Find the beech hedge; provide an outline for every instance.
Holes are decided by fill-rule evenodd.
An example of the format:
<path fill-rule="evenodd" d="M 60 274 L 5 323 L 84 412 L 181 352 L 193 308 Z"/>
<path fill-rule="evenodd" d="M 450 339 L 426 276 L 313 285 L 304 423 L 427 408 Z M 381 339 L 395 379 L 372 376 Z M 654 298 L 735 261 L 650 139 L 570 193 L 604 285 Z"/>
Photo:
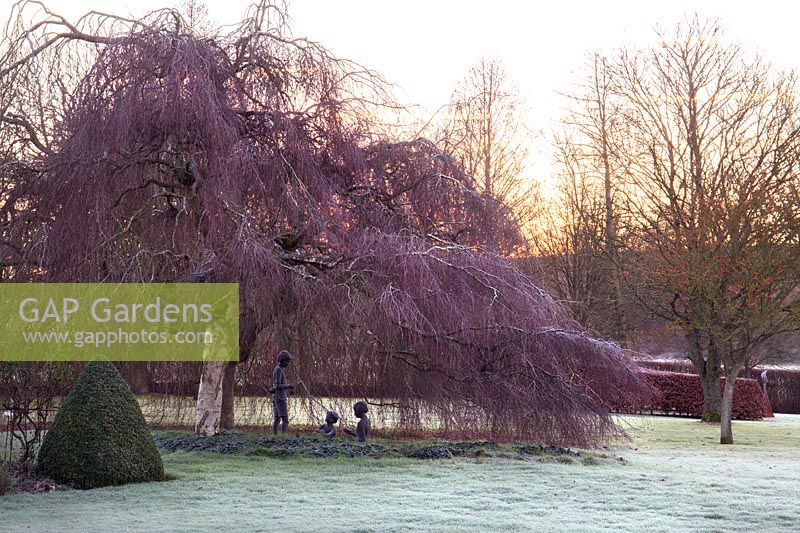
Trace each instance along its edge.
<path fill-rule="evenodd" d="M 779 413 L 800 414 L 800 368 L 767 368 L 769 380 L 767 390 L 770 403 L 773 411 Z M 684 373 L 693 373 L 692 364 L 687 360 L 661 360 L 637 359 L 636 362 L 642 367 L 655 370 L 660 370 Z M 741 372 L 740 377 L 758 379 L 760 374 L 766 368 L 759 367 Z"/>
<path fill-rule="evenodd" d="M 641 373 L 653 389 L 651 404 L 642 411 L 661 412 L 667 414 L 701 417 L 703 412 L 703 395 L 699 375 L 693 374 L 647 369 L 642 369 Z M 733 414 L 733 419 L 750 420 L 761 419 L 767 414 L 768 410 L 761 387 L 755 379 L 738 378 L 735 383 Z M 721 391 L 724 384 L 724 377 L 720 381 Z"/>

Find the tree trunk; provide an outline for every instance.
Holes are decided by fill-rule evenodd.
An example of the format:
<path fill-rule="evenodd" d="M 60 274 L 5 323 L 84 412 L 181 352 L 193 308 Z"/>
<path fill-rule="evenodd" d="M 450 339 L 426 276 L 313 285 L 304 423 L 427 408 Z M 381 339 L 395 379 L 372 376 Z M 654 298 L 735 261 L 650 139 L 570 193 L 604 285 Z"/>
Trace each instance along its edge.
<path fill-rule="evenodd" d="M 594 59 L 595 74 L 593 82 L 599 119 L 600 148 L 603 171 L 605 224 L 604 233 L 604 245 L 605 259 L 611 275 L 612 291 L 611 295 L 614 320 L 614 338 L 624 346 L 627 345 L 627 331 L 624 315 L 621 306 L 622 295 L 619 271 L 616 264 L 617 256 L 617 238 L 616 223 L 614 213 L 612 172 L 609 135 L 609 122 L 607 114 L 607 98 L 606 87 L 601 81 L 606 79 L 608 72 L 605 60 L 599 54 L 595 54 Z"/>
<path fill-rule="evenodd" d="M 700 377 L 704 402 L 702 422 L 720 422 L 721 416 L 722 398 L 719 381 L 721 373 L 719 353 L 710 343 L 706 351 L 707 355 L 704 355 L 700 332 L 695 329 L 688 329 L 686 333 L 689 358 L 692 362 L 695 370 Z"/>
<path fill-rule="evenodd" d="M 197 400 L 195 434 L 201 436 L 211 436 L 217 433 L 220 428 L 222 408 L 222 385 L 226 366 L 226 362 L 217 361 L 203 362 Z"/>
<path fill-rule="evenodd" d="M 732 425 L 732 416 L 734 393 L 737 372 L 733 376 L 727 375 L 725 381 L 721 414 L 721 431 L 720 444 L 733 444 Z"/>
<path fill-rule="evenodd" d="M 720 388 L 720 375 L 719 371 L 713 371 L 713 369 L 706 369 L 700 373 L 704 405 L 702 419 L 703 422 L 720 422 L 723 405 L 723 399 Z"/>
<path fill-rule="evenodd" d="M 235 379 L 238 362 L 230 362 L 225 368 L 222 386 L 221 426 L 224 429 L 230 430 L 235 428 L 235 413 L 234 409 L 235 403 Z"/>
<path fill-rule="evenodd" d="M 258 335 L 258 331 L 252 312 L 240 314 L 239 348 L 240 350 L 238 362 L 229 362 L 225 368 L 220 387 L 221 394 L 220 405 L 220 427 L 224 429 L 233 429 L 235 425 L 234 407 L 235 405 L 235 376 L 238 363 L 242 363 L 248 360 L 252 349 Z"/>
<path fill-rule="evenodd" d="M 148 362 L 130 362 L 128 370 L 129 384 L 132 392 L 137 395 L 148 394 L 149 390 L 149 377 Z"/>

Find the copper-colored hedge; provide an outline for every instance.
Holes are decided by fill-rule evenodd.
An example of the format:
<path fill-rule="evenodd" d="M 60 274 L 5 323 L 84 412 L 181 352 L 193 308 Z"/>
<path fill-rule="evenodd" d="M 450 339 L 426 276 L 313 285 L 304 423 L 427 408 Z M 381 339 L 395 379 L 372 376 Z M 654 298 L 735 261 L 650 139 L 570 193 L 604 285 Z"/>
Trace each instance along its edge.
<path fill-rule="evenodd" d="M 653 400 L 648 410 L 666 413 L 697 417 L 701 417 L 703 412 L 703 396 L 699 376 L 695 374 L 643 369 L 642 373 L 654 389 Z M 765 404 L 762 391 L 757 380 L 740 378 L 736 380 L 734 396 L 733 419 L 761 419 L 765 414 Z M 720 382 L 720 388 L 724 383 L 724 377 Z"/>
<path fill-rule="evenodd" d="M 768 373 L 768 385 L 767 390 L 772 410 L 777 413 L 783 413 L 800 414 L 800 369 L 778 369 L 769 368 Z M 687 373 L 693 373 L 692 364 L 687 360 L 650 360 L 642 359 L 636 361 L 640 366 L 651 369 Z M 764 368 L 757 368 L 749 372 L 745 371 L 739 376 L 757 380 Z"/>

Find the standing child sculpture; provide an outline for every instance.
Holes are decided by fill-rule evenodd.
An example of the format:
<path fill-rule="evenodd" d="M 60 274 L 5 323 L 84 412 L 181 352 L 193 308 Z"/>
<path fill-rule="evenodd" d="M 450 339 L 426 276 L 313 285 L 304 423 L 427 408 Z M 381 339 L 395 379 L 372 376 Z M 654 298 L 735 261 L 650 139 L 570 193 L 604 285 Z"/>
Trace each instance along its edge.
<path fill-rule="evenodd" d="M 272 383 L 272 395 L 274 416 L 273 429 L 273 434 L 277 435 L 279 424 L 280 424 L 282 433 L 286 433 L 288 426 L 288 393 L 294 386 L 288 383 L 284 370 L 291 363 L 292 357 L 291 353 L 286 350 L 281 350 L 278 355 L 277 360 L 277 364 L 273 370 Z"/>
<path fill-rule="evenodd" d="M 344 428 L 344 432 L 352 436 L 355 436 L 358 442 L 366 442 L 371 433 L 371 424 L 367 415 L 368 409 L 368 404 L 364 401 L 359 401 L 354 404 L 353 408 L 355 416 L 360 419 L 359 423 L 357 424 L 356 431 L 354 432 L 348 428 Z"/>

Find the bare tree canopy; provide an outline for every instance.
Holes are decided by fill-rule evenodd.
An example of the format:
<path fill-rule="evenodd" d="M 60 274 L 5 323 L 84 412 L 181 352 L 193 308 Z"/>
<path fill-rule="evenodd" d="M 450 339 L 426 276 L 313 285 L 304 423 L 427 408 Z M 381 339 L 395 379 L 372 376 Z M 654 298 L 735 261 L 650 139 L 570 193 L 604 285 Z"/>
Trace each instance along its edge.
<path fill-rule="evenodd" d="M 241 357 L 247 358 L 258 336 L 273 350 L 280 338 L 297 356 L 297 371 L 307 379 L 324 372 L 334 380 L 397 399 L 400 427 L 419 428 L 426 413 L 436 415 L 444 428 L 487 432 L 495 435 L 587 444 L 618 433 L 608 407 L 612 401 L 640 399 L 644 390 L 631 365 L 616 345 L 593 340 L 551 299 L 485 243 L 519 240 L 519 226 L 502 206 L 483 197 L 479 183 L 453 157 L 424 139 L 390 143 L 376 135 L 372 126 L 379 106 L 394 106 L 379 76 L 287 31 L 284 10 L 270 4 L 258 5 L 232 33 L 199 34 L 174 10 L 157 11 L 138 21 L 91 13 L 73 25 L 31 1 L 18 3 L 15 12 L 34 14 L 12 22 L 0 70 L 0 83 L 15 80 L 14 99 L 4 101 L 5 115 L 24 116 L 25 124 L 4 123 L 27 148 L 21 156 L 34 175 L 14 189 L 2 209 L 11 218 L 19 211 L 35 214 L 34 233 L 23 245 L 45 279 L 71 281 L 221 281 L 241 283 Z M 36 86 L 62 64 L 75 65 L 75 83 L 66 87 L 50 119 L 39 122 L 25 109 L 45 105 Z M 218 398 L 221 368 L 204 368 L 205 394 Z"/>
<path fill-rule="evenodd" d="M 727 43 L 717 21 L 693 17 L 678 25 L 674 31 L 658 33 L 659 42 L 649 50 L 623 51 L 611 67 L 611 103 L 616 110 L 610 147 L 624 179 L 617 186 L 621 215 L 620 229 L 625 235 L 628 250 L 616 256 L 629 288 L 647 309 L 681 327 L 689 344 L 689 355 L 703 381 L 707 414 L 721 413 L 723 443 L 732 442 L 730 420 L 734 380 L 754 350 L 771 337 L 800 328 L 798 298 L 800 248 L 798 208 L 798 164 L 800 160 L 800 125 L 794 73 L 778 72 L 737 45 Z M 719 374 L 726 376 L 726 386 L 719 406 Z M 596 136 L 588 141 L 600 153 L 603 146 Z"/>
<path fill-rule="evenodd" d="M 612 283 L 613 261 L 608 255 L 604 245 L 605 227 L 605 207 L 603 197 L 602 182 L 598 183 L 583 156 L 581 147 L 576 145 L 570 137 L 558 138 L 556 158 L 560 168 L 558 179 L 558 200 L 552 203 L 540 219 L 541 227 L 534 242 L 538 257 L 530 266 L 540 271 L 544 286 L 552 296 L 568 305 L 579 322 L 604 337 L 623 341 L 622 333 L 618 327 L 619 317 Z"/>
<path fill-rule="evenodd" d="M 620 160 L 622 153 L 619 149 L 620 117 L 614 92 L 611 64 L 604 56 L 594 53 L 585 66 L 585 74 L 573 93 L 566 95 L 571 107 L 554 138 L 559 198 L 543 218 L 542 231 L 536 241 L 536 248 L 545 263 L 546 286 L 555 296 L 566 301 L 581 322 L 606 338 L 624 342 L 628 340 L 627 307 L 623 299 L 620 276 L 615 266 L 618 254 L 625 244 L 625 235 L 618 230 L 620 214 L 618 191 L 625 177 L 625 169 Z"/>
<path fill-rule="evenodd" d="M 538 190 L 534 182 L 526 181 L 524 174 L 529 142 L 529 134 L 522 120 L 524 109 L 516 89 L 509 78 L 501 61 L 485 58 L 479 61 L 457 85 L 445 110 L 445 116 L 434 135 L 438 145 L 456 158 L 466 173 L 474 178 L 476 188 L 487 201 L 495 202 L 508 210 L 507 216 L 511 217 L 520 226 L 524 228 L 532 222 L 536 209 Z M 513 252 L 519 244 L 499 241 L 497 249 L 505 253 Z"/>

